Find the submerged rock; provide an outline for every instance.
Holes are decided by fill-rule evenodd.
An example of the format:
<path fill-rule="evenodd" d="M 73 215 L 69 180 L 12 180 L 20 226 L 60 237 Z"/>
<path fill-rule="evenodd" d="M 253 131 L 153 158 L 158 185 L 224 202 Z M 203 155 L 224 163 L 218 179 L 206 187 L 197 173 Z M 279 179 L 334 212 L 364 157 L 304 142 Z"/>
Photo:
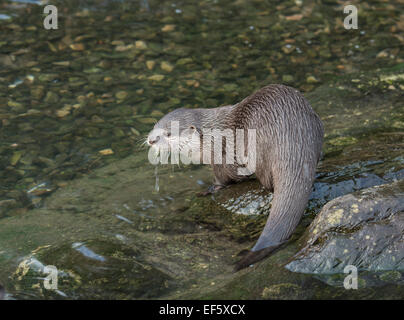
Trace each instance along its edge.
<path fill-rule="evenodd" d="M 39 297 L 54 298 L 84 298 L 90 290 L 94 298 L 103 299 L 119 298 L 123 299 L 146 298 L 160 294 L 167 290 L 170 276 L 150 265 L 141 259 L 139 250 L 127 246 L 123 244 L 100 240 L 89 240 L 70 244 L 65 244 L 59 247 L 47 245 L 38 248 L 22 260 L 12 277 L 15 281 L 14 286 L 20 288 L 25 288 L 25 295 L 34 294 Z M 53 288 L 47 287 L 44 281 L 44 277 L 50 274 L 49 267 L 54 267 L 58 276 L 52 280 Z M 0 300 L 1 298 L 1 284 L 0 286 Z"/>
<path fill-rule="evenodd" d="M 354 265 L 360 270 L 373 271 L 404 270 L 404 179 L 396 182 L 366 189 L 334 199 L 326 204 L 311 224 L 306 235 L 304 248 L 300 251 L 286 267 L 290 271 L 306 273 L 324 274 L 341 273 L 347 265 Z"/>

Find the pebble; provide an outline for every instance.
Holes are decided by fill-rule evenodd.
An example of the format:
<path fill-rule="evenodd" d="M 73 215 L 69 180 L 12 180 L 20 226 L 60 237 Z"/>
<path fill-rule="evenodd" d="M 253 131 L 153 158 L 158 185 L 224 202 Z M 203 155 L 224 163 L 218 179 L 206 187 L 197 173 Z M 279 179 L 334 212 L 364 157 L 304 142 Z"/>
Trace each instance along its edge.
<path fill-rule="evenodd" d="M 154 124 L 158 121 L 154 118 L 148 117 L 144 118 L 141 118 L 137 119 L 140 123 L 147 124 Z"/>
<path fill-rule="evenodd" d="M 200 83 L 196 80 L 186 80 L 186 83 L 188 86 L 199 87 Z"/>
<path fill-rule="evenodd" d="M 317 83 L 320 81 L 313 76 L 309 76 L 306 78 L 306 82 L 309 83 Z"/>
<path fill-rule="evenodd" d="M 174 68 L 170 63 L 163 61 L 160 66 L 164 71 L 171 72 Z"/>
<path fill-rule="evenodd" d="M 70 44 L 70 48 L 75 51 L 83 51 L 85 47 L 84 46 L 82 43 L 73 43 L 75 44 Z"/>
<path fill-rule="evenodd" d="M 286 20 L 291 21 L 298 21 L 302 19 L 303 17 L 303 15 L 301 14 L 294 14 L 296 15 L 286 16 L 285 18 Z"/>
<path fill-rule="evenodd" d="M 11 165 L 14 166 L 18 163 L 22 155 L 22 151 L 15 151 L 12 156 L 10 162 Z"/>
<path fill-rule="evenodd" d="M 132 126 L 130 129 L 132 133 L 136 136 L 140 136 L 140 132 L 134 128 Z"/>
<path fill-rule="evenodd" d="M 288 83 L 293 82 L 294 78 L 292 75 L 283 75 L 282 77 L 282 81 Z"/>
<path fill-rule="evenodd" d="M 146 65 L 149 70 L 152 70 L 154 67 L 156 63 L 154 63 L 156 62 L 152 60 L 148 60 L 147 62 L 146 60 Z"/>
<path fill-rule="evenodd" d="M 384 50 L 380 52 L 375 56 L 378 58 L 387 58 L 389 55 L 387 51 L 388 50 Z"/>
<path fill-rule="evenodd" d="M 161 30 L 161 31 L 166 32 L 170 32 L 174 30 L 176 26 L 172 24 L 168 24 L 164 26 Z"/>
<path fill-rule="evenodd" d="M 115 51 L 120 52 L 126 51 L 131 49 L 132 47 L 133 49 L 133 45 L 131 44 L 127 45 L 120 45 L 116 46 Z"/>
<path fill-rule="evenodd" d="M 115 96 L 116 98 L 120 100 L 124 100 L 128 95 L 128 92 L 124 91 L 120 91 L 116 93 Z"/>
<path fill-rule="evenodd" d="M 295 46 L 294 46 L 290 44 L 286 44 L 286 45 L 282 47 L 282 51 L 286 54 L 289 54 L 295 50 Z"/>
<path fill-rule="evenodd" d="M 114 154 L 113 150 L 109 148 L 101 150 L 98 152 L 102 155 L 110 155 Z"/>
<path fill-rule="evenodd" d="M 153 117 L 160 117 L 164 116 L 164 113 L 162 111 L 158 110 L 153 110 L 150 115 Z"/>
<path fill-rule="evenodd" d="M 163 80 L 165 76 L 160 74 L 157 74 L 153 75 L 147 78 L 150 80 L 155 81 L 157 81 L 158 82 Z"/>
<path fill-rule="evenodd" d="M 135 47 L 138 49 L 145 49 L 147 48 L 147 44 L 143 41 L 139 41 L 141 40 L 135 42 Z"/>
<path fill-rule="evenodd" d="M 70 111 L 72 107 L 73 106 L 67 105 L 63 107 L 63 108 L 56 111 L 56 116 L 60 118 L 62 118 L 68 115 L 69 113 L 70 115 Z"/>
<path fill-rule="evenodd" d="M 8 102 L 8 106 L 14 108 L 20 109 L 24 107 L 23 106 L 21 103 L 15 101 L 9 100 Z"/>
<path fill-rule="evenodd" d="M 64 66 L 66 67 L 70 65 L 70 61 L 57 61 L 59 62 L 54 62 L 51 64 L 59 66 Z"/>
<path fill-rule="evenodd" d="M 193 62 L 194 61 L 190 58 L 182 58 L 178 60 L 177 60 L 176 64 L 179 65 L 183 65 L 188 64 Z"/>

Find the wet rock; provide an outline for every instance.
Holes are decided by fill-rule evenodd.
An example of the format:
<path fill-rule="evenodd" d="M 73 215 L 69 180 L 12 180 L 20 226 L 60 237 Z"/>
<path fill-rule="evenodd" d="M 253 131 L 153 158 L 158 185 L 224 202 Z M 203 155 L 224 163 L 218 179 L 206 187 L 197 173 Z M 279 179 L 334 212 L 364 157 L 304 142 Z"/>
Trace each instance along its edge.
<path fill-rule="evenodd" d="M 223 86 L 223 90 L 226 91 L 228 91 L 229 92 L 238 90 L 238 86 L 235 84 L 229 83 L 231 84 L 226 84 Z"/>
<path fill-rule="evenodd" d="M 35 162 L 43 165 L 49 167 L 54 167 L 55 165 L 55 161 L 51 159 L 50 159 L 42 156 L 38 156 L 36 160 L 35 161 Z"/>
<path fill-rule="evenodd" d="M 44 100 L 45 103 L 54 104 L 58 102 L 59 98 L 57 94 L 53 92 L 49 91 L 46 95 L 45 99 Z"/>
<path fill-rule="evenodd" d="M 39 247 L 31 254 L 25 257 L 19 264 L 12 277 L 15 281 L 15 286 L 25 289 L 26 294 L 33 293 L 41 297 L 52 298 L 85 298 L 90 289 L 94 298 L 103 299 L 127 299 L 146 298 L 160 294 L 167 290 L 167 281 L 171 280 L 168 275 L 142 261 L 139 251 L 119 243 L 95 239 L 65 244 L 56 247 L 48 245 Z M 56 290 L 46 290 L 43 279 L 50 272 L 45 269 L 50 265 L 54 266 L 58 276 Z"/>
<path fill-rule="evenodd" d="M 176 26 L 172 24 L 168 24 L 166 25 L 163 27 L 162 27 L 161 31 L 164 32 L 170 32 L 174 30 Z"/>
<path fill-rule="evenodd" d="M 164 79 L 164 75 L 156 74 L 148 77 L 149 80 L 159 82 L 163 80 Z"/>
<path fill-rule="evenodd" d="M 125 136 L 125 132 L 122 129 L 118 128 L 114 128 L 113 131 L 114 136 L 119 137 L 123 137 Z"/>
<path fill-rule="evenodd" d="M 99 154 L 104 155 L 110 155 L 114 154 L 114 153 L 112 149 L 108 148 L 109 149 L 104 149 L 99 151 Z"/>
<path fill-rule="evenodd" d="M 192 58 L 182 58 L 178 60 L 177 60 L 176 64 L 179 65 L 185 65 L 193 62 Z"/>
<path fill-rule="evenodd" d="M 38 77 L 39 81 L 44 82 L 49 82 L 57 78 L 58 75 L 56 74 L 40 74 Z"/>
<path fill-rule="evenodd" d="M 147 124 L 155 124 L 157 121 L 157 119 L 148 117 L 144 117 L 146 118 L 141 118 L 137 119 L 140 123 Z"/>
<path fill-rule="evenodd" d="M 8 102 L 8 106 L 12 108 L 14 110 L 12 111 L 21 112 L 25 110 L 23 109 L 25 109 L 23 104 L 22 103 L 11 100 L 9 101 Z"/>
<path fill-rule="evenodd" d="M 97 115 L 93 115 L 91 118 L 91 121 L 94 123 L 103 123 L 105 122 L 102 118 Z"/>
<path fill-rule="evenodd" d="M 66 67 L 70 66 L 70 61 L 56 61 L 58 62 L 53 62 L 54 65 Z"/>
<path fill-rule="evenodd" d="M 143 49 L 141 50 L 147 49 L 147 44 L 143 41 L 139 41 L 141 40 L 135 42 L 135 47 L 138 49 Z"/>
<path fill-rule="evenodd" d="M 128 92 L 124 91 L 120 91 L 116 93 L 115 96 L 118 100 L 123 100 L 128 96 Z"/>
<path fill-rule="evenodd" d="M 31 88 L 31 94 L 32 98 L 33 98 L 37 100 L 41 99 L 43 97 L 45 88 L 42 86 L 38 86 Z"/>
<path fill-rule="evenodd" d="M 72 106 L 67 105 L 65 106 L 61 109 L 56 111 L 56 116 L 60 118 L 62 118 L 70 114 L 72 107 Z"/>
<path fill-rule="evenodd" d="M 303 15 L 301 14 L 294 14 L 296 15 L 286 16 L 285 18 L 286 20 L 291 21 L 298 21 L 302 19 L 303 17 Z"/>
<path fill-rule="evenodd" d="M 22 151 L 15 151 L 12 156 L 10 160 L 10 164 L 13 166 L 15 166 L 19 161 L 23 153 Z"/>
<path fill-rule="evenodd" d="M 188 86 L 199 87 L 200 83 L 196 80 L 192 79 L 190 80 L 186 80 L 186 83 Z"/>
<path fill-rule="evenodd" d="M 384 50 L 380 52 L 375 56 L 378 58 L 387 58 L 389 55 L 388 50 Z"/>
<path fill-rule="evenodd" d="M 294 81 L 294 77 L 291 75 L 283 75 L 282 77 L 282 81 L 286 83 L 290 83 Z"/>
<path fill-rule="evenodd" d="M 120 45 L 116 46 L 115 50 L 118 52 L 121 52 L 129 50 L 133 48 L 133 44 L 128 44 L 130 45 Z"/>
<path fill-rule="evenodd" d="M 45 182 L 43 182 L 32 187 L 27 191 L 27 195 L 30 199 L 34 199 L 32 198 L 43 196 L 51 194 L 55 189 L 47 183 Z"/>
<path fill-rule="evenodd" d="M 146 65 L 149 70 L 152 70 L 154 67 L 156 63 L 156 62 L 152 60 L 148 60 L 147 62 L 146 60 Z"/>
<path fill-rule="evenodd" d="M 351 145 L 357 143 L 357 139 L 353 137 L 339 137 L 328 140 L 328 143 L 335 146 L 344 146 Z"/>
<path fill-rule="evenodd" d="M 296 272 L 321 274 L 342 273 L 346 265 L 354 265 L 360 270 L 374 271 L 387 270 L 404 270 L 404 179 L 396 182 L 366 189 L 337 198 L 327 203 L 311 224 L 304 241 L 304 247 L 286 267 L 290 270 Z"/>
<path fill-rule="evenodd" d="M 85 48 L 83 44 L 81 43 L 74 43 L 76 44 L 71 44 L 70 47 L 72 50 L 77 51 L 83 51 Z"/>
<path fill-rule="evenodd" d="M 402 275 L 399 271 L 395 270 L 391 270 L 393 271 L 387 271 L 380 275 L 380 280 L 387 282 L 397 282 L 401 280 L 402 279 Z"/>
<path fill-rule="evenodd" d="M 0 66 L 1 66 L 5 68 L 15 68 L 15 62 L 12 60 L 14 60 L 10 55 L 0 54 Z"/>
<path fill-rule="evenodd" d="M 313 76 L 309 76 L 306 78 L 306 82 L 309 83 L 318 83 L 319 81 L 318 79 Z"/>
<path fill-rule="evenodd" d="M 155 117 L 163 117 L 164 115 L 164 113 L 158 110 L 153 110 L 150 115 L 150 116 Z"/>
<path fill-rule="evenodd" d="M 169 72 L 171 72 L 174 68 L 174 66 L 167 62 L 163 61 L 160 66 L 162 70 Z"/>
<path fill-rule="evenodd" d="M 219 202 L 222 206 L 231 212 L 236 214 L 249 215 L 254 215 L 267 214 L 270 210 L 272 198 L 272 194 L 266 191 L 262 188 L 254 189 L 256 188 L 250 188 L 250 185 L 249 185 L 242 189 L 247 189 L 241 195 L 235 194 L 231 197 L 230 194 L 225 194 L 227 199 L 222 202 Z"/>
<path fill-rule="evenodd" d="M 138 136 L 140 136 L 140 132 L 136 129 L 132 127 L 130 129 L 133 134 L 133 135 Z"/>
<path fill-rule="evenodd" d="M 286 44 L 286 45 L 282 47 L 282 51 L 286 54 L 289 54 L 295 50 L 295 46 L 294 46 L 290 44 Z"/>

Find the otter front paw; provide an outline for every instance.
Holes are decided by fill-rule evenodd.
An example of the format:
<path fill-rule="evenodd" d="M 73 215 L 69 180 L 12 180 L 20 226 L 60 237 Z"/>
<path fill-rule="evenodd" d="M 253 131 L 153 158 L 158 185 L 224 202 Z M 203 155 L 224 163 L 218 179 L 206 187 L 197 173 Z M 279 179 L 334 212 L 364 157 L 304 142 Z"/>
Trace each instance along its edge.
<path fill-rule="evenodd" d="M 222 185 L 217 185 L 213 184 L 205 191 L 197 193 L 197 195 L 201 197 L 202 196 L 206 196 L 210 194 L 213 194 L 222 189 L 226 187 Z"/>

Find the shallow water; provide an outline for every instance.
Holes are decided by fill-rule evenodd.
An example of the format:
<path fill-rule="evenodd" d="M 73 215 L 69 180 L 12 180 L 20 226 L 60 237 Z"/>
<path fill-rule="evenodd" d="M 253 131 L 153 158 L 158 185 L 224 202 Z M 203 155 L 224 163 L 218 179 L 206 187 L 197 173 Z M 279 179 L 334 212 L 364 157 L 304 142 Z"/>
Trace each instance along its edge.
<path fill-rule="evenodd" d="M 214 107 L 237 102 L 258 88 L 270 83 L 285 83 L 300 89 L 314 102 L 317 97 L 309 96 L 323 84 L 345 75 L 373 72 L 379 68 L 401 68 L 403 62 L 403 4 L 379 1 L 358 5 L 360 10 L 359 29 L 347 31 L 342 26 L 342 5 L 335 1 L 284 1 L 199 1 L 87 1 L 55 1 L 59 14 L 59 30 L 43 29 L 41 1 L 4 1 L 0 8 L 0 202 L 0 223 L 0 283 L 5 284 L 11 298 L 59 297 L 78 298 L 125 298 L 174 297 L 195 289 L 200 297 L 220 283 L 228 283 L 232 277 L 220 274 L 229 269 L 236 253 L 246 247 L 251 239 L 237 228 L 222 232 L 219 241 L 209 227 L 219 229 L 217 218 L 200 217 L 202 205 L 193 196 L 210 184 L 211 174 L 209 168 L 159 168 L 157 172 L 147 161 L 147 150 L 141 147 L 145 134 L 164 113 L 178 107 Z M 326 125 L 325 159 L 310 207 L 314 213 L 328 200 L 338 195 L 384 181 L 385 175 L 398 172 L 401 168 L 402 144 L 399 138 L 404 122 L 402 109 L 390 109 L 383 99 L 398 99 L 401 86 L 394 84 L 390 94 L 379 89 L 380 106 L 368 108 L 363 103 L 341 106 L 335 101 L 316 102 L 317 109 Z M 16 268 L 36 251 L 33 255 L 64 270 L 63 294 L 45 291 L 34 270 L 20 278 Z M 386 127 L 394 133 L 375 143 L 381 154 L 368 155 L 364 146 L 355 151 L 355 142 Z M 343 179 L 366 173 L 379 175 L 349 180 Z M 368 95 L 367 87 L 358 88 L 358 97 Z M 240 224 L 249 230 L 250 222 L 241 217 Z M 320 292 L 327 296 L 327 288 L 318 283 Z M 252 292 L 239 296 L 243 298 L 257 298 Z M 375 159 L 381 162 L 374 167 L 371 162 Z M 308 277 L 305 284 L 315 280 Z M 233 238 L 226 238 L 227 231 Z"/>

